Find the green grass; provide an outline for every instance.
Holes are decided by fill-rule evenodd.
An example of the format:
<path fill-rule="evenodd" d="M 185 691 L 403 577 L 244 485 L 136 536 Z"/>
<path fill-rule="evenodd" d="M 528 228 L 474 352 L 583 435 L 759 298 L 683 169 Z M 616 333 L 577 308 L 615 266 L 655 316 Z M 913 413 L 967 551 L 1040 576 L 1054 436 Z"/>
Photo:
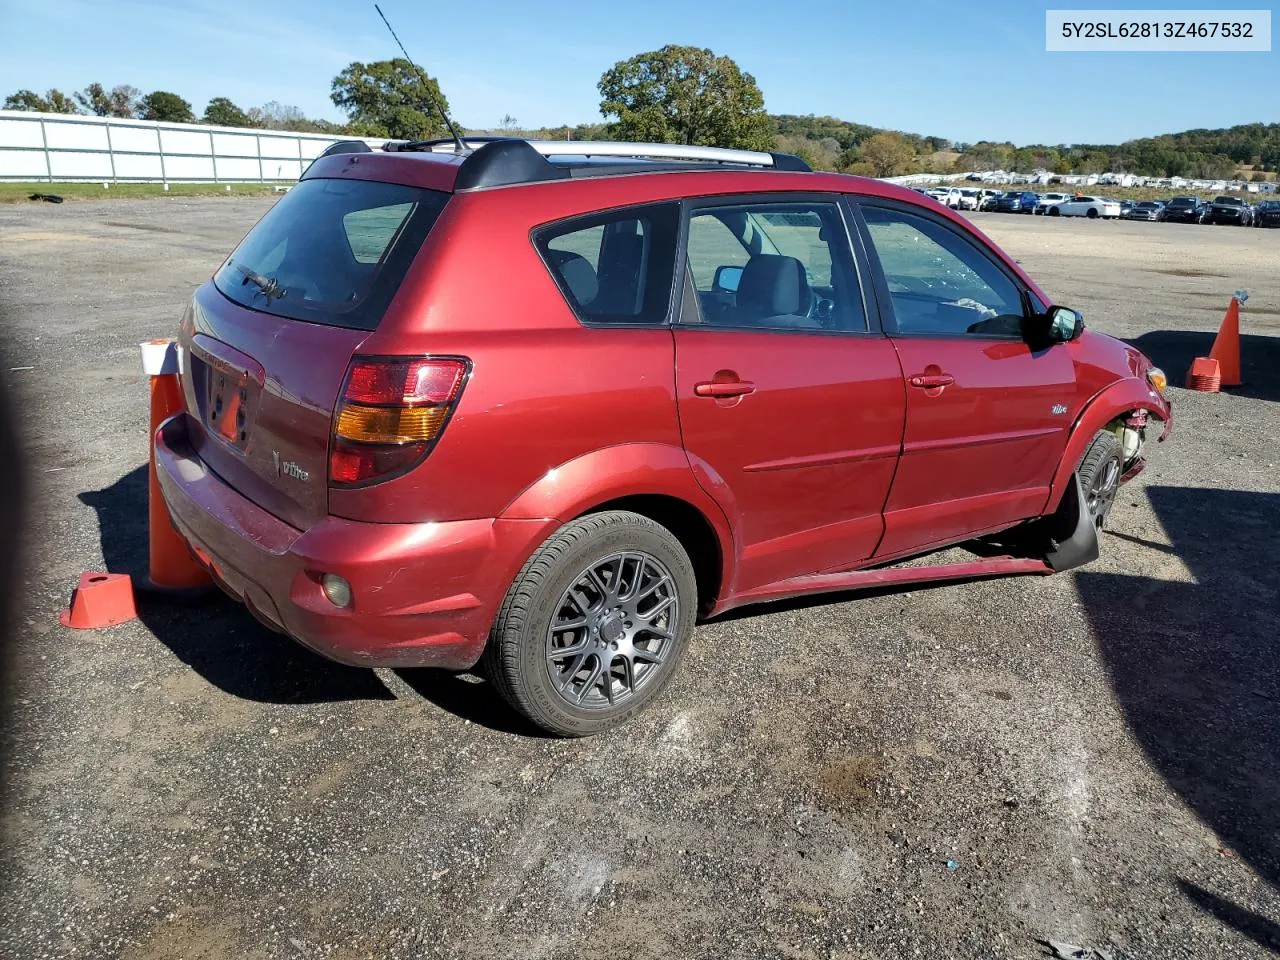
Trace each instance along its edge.
<path fill-rule="evenodd" d="M 0 186 L 0 203 L 39 202 L 28 199 L 32 193 L 50 194 L 62 197 L 68 201 L 160 197 L 234 196 L 258 196 L 274 194 L 275 184 L 244 183 L 226 184 L 200 183 L 170 183 L 169 190 L 165 191 L 161 183 L 111 183 L 108 189 L 104 189 L 101 182 L 2 182 Z"/>

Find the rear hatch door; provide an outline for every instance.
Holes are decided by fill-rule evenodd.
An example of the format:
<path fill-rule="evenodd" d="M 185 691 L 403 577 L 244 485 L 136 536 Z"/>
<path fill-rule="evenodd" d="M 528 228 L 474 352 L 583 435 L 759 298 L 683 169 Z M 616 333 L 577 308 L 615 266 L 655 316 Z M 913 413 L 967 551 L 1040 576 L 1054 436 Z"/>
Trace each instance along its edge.
<path fill-rule="evenodd" d="M 380 322 L 420 246 L 450 195 L 397 184 L 347 179 L 303 180 L 273 207 L 193 299 L 181 335 L 183 382 L 193 446 L 209 468 L 250 501 L 300 530 L 328 514 L 328 457 L 333 414 L 351 357 Z"/>

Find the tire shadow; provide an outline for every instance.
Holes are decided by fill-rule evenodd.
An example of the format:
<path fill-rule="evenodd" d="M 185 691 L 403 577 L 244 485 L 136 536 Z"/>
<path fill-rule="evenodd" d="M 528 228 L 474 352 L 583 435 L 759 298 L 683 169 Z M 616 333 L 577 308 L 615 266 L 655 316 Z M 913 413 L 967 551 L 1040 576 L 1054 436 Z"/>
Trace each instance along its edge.
<path fill-rule="evenodd" d="M 1276 953 L 1280 953 L 1280 925 L 1254 912 L 1239 906 L 1193 883 L 1179 879 L 1178 886 L 1187 897 L 1205 912 L 1215 917 L 1226 926 L 1236 930 L 1256 943 Z"/>
<path fill-rule="evenodd" d="M 184 663 L 222 691 L 243 699 L 265 703 L 298 704 L 360 700 L 387 700 L 395 698 L 373 671 L 334 663 L 306 650 L 292 640 L 263 626 L 242 606 L 216 590 L 195 600 L 175 600 L 156 593 L 136 592 L 139 620 Z M 102 557 L 108 572 L 130 574 L 138 584 L 148 569 L 148 467 L 143 464 L 105 489 L 81 493 L 78 498 L 97 512 Z"/>
<path fill-rule="evenodd" d="M 488 681 L 476 672 L 460 673 L 431 669 L 397 669 L 396 674 L 417 693 L 437 707 L 471 723 L 502 733 L 537 739 L 558 739 L 553 735 L 543 730 L 507 703 Z"/>
<path fill-rule="evenodd" d="M 1273 534 L 1280 526 L 1280 494 L 1152 485 L 1146 493 L 1173 546 L 1150 545 L 1167 556 L 1172 552 L 1190 570 L 1195 583 L 1079 570 L 1075 575 L 1078 590 L 1128 728 L 1148 759 L 1173 791 L 1267 884 L 1280 891 L 1280 658 L 1275 657 L 1274 638 L 1280 615 L 1280 546 Z M 1275 948 L 1277 924 L 1194 884 L 1179 880 L 1182 891 L 1196 905 L 1255 942 Z"/>

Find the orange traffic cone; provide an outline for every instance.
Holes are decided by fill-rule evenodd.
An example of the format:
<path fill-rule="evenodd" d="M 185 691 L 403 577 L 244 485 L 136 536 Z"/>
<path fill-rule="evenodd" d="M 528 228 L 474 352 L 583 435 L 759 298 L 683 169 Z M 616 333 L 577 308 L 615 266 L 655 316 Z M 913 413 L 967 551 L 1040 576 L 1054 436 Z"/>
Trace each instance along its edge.
<path fill-rule="evenodd" d="M 1201 357 L 1195 359 L 1188 375 L 1186 385 L 1188 389 L 1204 392 L 1218 392 L 1221 385 L 1220 363 L 1217 359 L 1209 357 Z"/>
<path fill-rule="evenodd" d="M 128 575 L 87 572 L 82 574 L 69 608 L 61 612 L 59 618 L 63 626 L 79 629 L 92 629 L 116 625 L 136 618 L 131 580 Z"/>
<path fill-rule="evenodd" d="M 1221 386 L 1226 387 L 1242 386 L 1239 333 L 1239 297 L 1232 297 L 1225 316 L 1210 352 L 1210 357 L 1218 361 L 1221 374 Z"/>
<path fill-rule="evenodd" d="M 148 436 L 150 455 L 149 478 L 149 569 L 145 587 L 166 592 L 193 591 L 212 586 L 212 581 L 205 569 L 193 558 L 186 542 L 173 527 L 159 487 L 156 470 L 154 438 L 159 425 L 165 420 L 184 409 L 176 346 L 173 341 L 161 339 L 141 344 L 144 370 L 150 377 L 150 432 Z"/>

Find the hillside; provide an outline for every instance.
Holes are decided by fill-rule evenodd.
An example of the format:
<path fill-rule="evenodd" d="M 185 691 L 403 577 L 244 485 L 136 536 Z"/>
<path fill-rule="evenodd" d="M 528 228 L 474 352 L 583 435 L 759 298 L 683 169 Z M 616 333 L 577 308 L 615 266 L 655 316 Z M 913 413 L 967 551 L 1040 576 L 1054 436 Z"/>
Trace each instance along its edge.
<path fill-rule="evenodd" d="M 946 168 L 943 151 L 950 146 L 958 154 L 949 165 L 953 170 L 998 169 L 1030 170 L 1040 168 L 1062 173 L 1089 173 L 1116 170 L 1151 176 L 1231 177 L 1240 168 L 1249 168 L 1259 177 L 1280 167 L 1280 123 L 1266 124 L 1256 123 L 1215 130 L 1201 129 L 1127 141 L 1121 144 L 1030 145 L 1018 146 L 1009 142 L 951 143 L 942 138 L 902 133 L 914 150 L 913 170 L 903 169 L 897 172 L 931 171 L 942 172 Z M 861 160 L 858 147 L 878 131 L 873 128 L 828 117 L 776 116 L 772 118 L 781 143 L 805 153 L 816 165 L 831 169 L 843 169 Z M 841 150 L 834 152 L 832 140 L 839 142 Z"/>
<path fill-rule="evenodd" d="M 954 143 L 942 137 L 891 131 L 828 116 L 770 115 L 778 149 L 801 155 L 816 169 L 872 173 L 863 149 L 876 134 L 888 134 L 890 140 L 901 148 L 893 169 L 882 171 L 882 175 L 993 169 L 1029 171 L 1040 168 L 1060 173 L 1098 173 L 1114 169 L 1146 176 L 1233 177 L 1239 169 L 1258 180 L 1280 168 L 1280 123 L 1242 125 L 1224 129 L 1200 129 L 1127 141 L 1121 144 L 1021 145 L 1005 142 Z M 473 130 L 469 133 L 499 133 L 553 139 L 609 139 L 609 126 L 597 123 L 532 130 Z"/>

